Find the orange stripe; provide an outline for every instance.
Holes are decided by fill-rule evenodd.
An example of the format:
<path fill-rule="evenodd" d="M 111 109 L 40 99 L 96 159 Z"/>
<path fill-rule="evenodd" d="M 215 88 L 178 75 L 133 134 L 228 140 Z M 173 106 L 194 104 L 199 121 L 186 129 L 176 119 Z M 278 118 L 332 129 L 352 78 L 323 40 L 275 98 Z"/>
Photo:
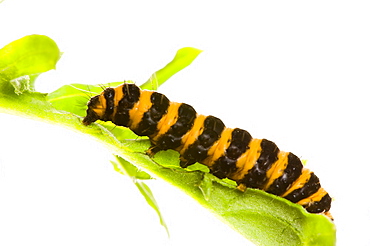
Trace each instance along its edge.
<path fill-rule="evenodd" d="M 182 156 L 187 148 L 189 147 L 189 145 L 193 144 L 201 133 L 203 132 L 204 126 L 204 121 L 206 117 L 207 116 L 201 115 L 197 115 L 197 116 L 194 122 L 193 126 L 190 131 L 187 132 L 182 138 L 182 146 L 180 146 L 177 150 L 180 154 Z"/>
<path fill-rule="evenodd" d="M 135 104 L 133 108 L 129 111 L 130 121 L 129 125 L 130 129 L 134 130 L 137 128 L 143 117 L 143 114 L 148 111 L 151 107 L 152 106 L 151 97 L 153 91 L 149 91 L 143 90 L 141 92 L 139 101 Z"/>
<path fill-rule="evenodd" d="M 296 203 L 299 204 L 303 206 L 308 205 L 311 203 L 320 201 L 320 200 L 328 193 L 321 187 L 318 191 L 307 198 L 305 198 Z"/>
<path fill-rule="evenodd" d="M 104 93 L 101 93 L 99 96 L 99 103 L 95 105 L 95 107 L 93 109 L 96 114 L 101 118 L 102 118 L 105 112 L 106 106 L 106 99 L 104 97 Z"/>
<path fill-rule="evenodd" d="M 295 190 L 302 188 L 308 181 L 309 180 L 311 176 L 311 172 L 309 169 L 305 168 L 302 171 L 301 175 L 298 178 L 289 188 L 281 197 L 284 197 L 288 195 Z"/>
<path fill-rule="evenodd" d="M 248 148 L 238 159 L 236 163 L 236 166 L 238 171 L 233 174 L 232 177 L 235 181 L 241 180 L 248 172 L 251 168 L 252 169 L 258 159 L 260 155 L 262 150 L 261 145 L 262 139 L 252 139 L 248 146 Z"/>
<path fill-rule="evenodd" d="M 150 137 L 154 143 L 158 140 L 158 138 L 167 132 L 171 127 L 171 126 L 175 124 L 178 118 L 178 109 L 181 105 L 183 103 L 171 102 L 168 109 L 167 114 L 163 116 L 160 120 L 157 125 L 158 133 L 155 134 L 155 136 L 150 136 Z"/>
<path fill-rule="evenodd" d="M 232 133 L 234 129 L 229 128 L 225 128 L 221 134 L 220 138 L 210 147 L 207 153 L 207 158 L 201 163 L 210 167 L 215 163 L 215 161 L 225 154 L 226 149 L 228 148 L 231 142 L 232 134 Z"/>
<path fill-rule="evenodd" d="M 264 187 L 263 190 L 267 190 L 276 179 L 283 175 L 284 172 L 288 164 L 288 158 L 289 152 L 280 151 L 278 154 L 278 160 L 272 164 L 271 168 L 266 172 L 266 176 L 268 181 Z"/>

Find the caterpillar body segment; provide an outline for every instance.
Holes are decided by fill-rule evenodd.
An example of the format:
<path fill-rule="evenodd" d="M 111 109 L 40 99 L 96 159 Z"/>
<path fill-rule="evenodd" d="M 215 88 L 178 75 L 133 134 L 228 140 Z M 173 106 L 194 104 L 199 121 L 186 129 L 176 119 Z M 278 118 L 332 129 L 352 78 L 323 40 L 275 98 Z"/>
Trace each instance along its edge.
<path fill-rule="evenodd" d="M 249 188 L 257 188 L 284 198 L 301 205 L 310 213 L 323 213 L 331 218 L 329 211 L 331 204 L 331 197 L 321 186 L 318 177 L 311 171 L 303 167 L 301 160 L 294 153 L 280 151 L 275 143 L 266 139 L 255 139 L 245 130 L 238 128 L 227 128 L 219 118 L 197 114 L 193 107 L 184 103 L 171 102 L 165 95 L 154 91 L 142 90 L 134 84 L 125 83 L 115 88 L 107 88 L 99 95 L 92 97 L 88 103 L 87 115 L 83 120 L 83 124 L 88 125 L 98 120 L 111 121 L 116 125 L 130 128 L 133 132 L 140 136 L 148 136 L 151 142 L 151 146 L 148 151 L 148 155 L 155 155 L 158 151 L 171 149 L 180 153 L 180 166 L 184 168 L 197 162 L 208 166 L 212 174 L 219 178 L 228 178 L 237 182 L 240 191 Z"/>

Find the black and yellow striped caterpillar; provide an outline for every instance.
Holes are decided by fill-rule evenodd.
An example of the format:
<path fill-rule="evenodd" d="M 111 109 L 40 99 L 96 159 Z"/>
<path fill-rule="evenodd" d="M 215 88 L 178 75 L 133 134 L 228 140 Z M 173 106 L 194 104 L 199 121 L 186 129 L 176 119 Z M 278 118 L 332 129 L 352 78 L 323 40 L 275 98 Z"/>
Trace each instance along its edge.
<path fill-rule="evenodd" d="M 87 115 L 83 120 L 83 125 L 88 125 L 97 120 L 110 121 L 119 126 L 127 127 L 140 136 L 148 136 L 152 144 L 148 152 L 150 156 L 162 150 L 171 149 L 180 152 L 180 165 L 184 168 L 197 162 L 208 166 L 212 174 L 219 178 L 228 178 L 237 182 L 239 189 L 243 191 L 247 188 L 257 188 L 284 198 L 301 205 L 310 213 L 322 213 L 331 217 L 329 211 L 331 204 L 331 196 L 321 187 L 319 179 L 314 173 L 303 167 L 300 159 L 292 153 L 280 151 L 274 142 L 264 139 L 254 139 L 246 130 L 227 128 L 221 120 L 213 116 L 208 116 L 197 114 L 193 107 L 184 103 L 171 102 L 165 95 L 154 91 L 142 90 L 134 84 L 125 83 L 115 88 L 107 88 L 99 95 L 92 97 L 88 103 Z"/>

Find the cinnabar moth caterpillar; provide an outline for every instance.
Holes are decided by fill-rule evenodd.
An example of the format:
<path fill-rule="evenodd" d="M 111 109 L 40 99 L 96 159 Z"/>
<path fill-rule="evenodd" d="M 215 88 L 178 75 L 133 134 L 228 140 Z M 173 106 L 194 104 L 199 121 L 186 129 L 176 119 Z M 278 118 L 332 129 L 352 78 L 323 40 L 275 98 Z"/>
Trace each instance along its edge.
<path fill-rule="evenodd" d="M 148 154 L 153 155 L 162 150 L 172 149 L 180 153 L 180 165 L 184 168 L 197 162 L 208 166 L 212 174 L 219 178 L 228 178 L 237 182 L 240 191 L 249 188 L 257 188 L 284 198 L 301 205 L 310 213 L 323 213 L 330 217 L 331 196 L 321 187 L 319 179 L 314 173 L 303 167 L 300 159 L 292 153 L 280 151 L 274 142 L 264 139 L 254 139 L 246 130 L 227 128 L 219 118 L 197 114 L 193 107 L 184 103 L 171 102 L 165 95 L 154 91 L 142 90 L 134 84 L 125 83 L 115 88 L 107 88 L 99 95 L 92 97 L 88 103 L 87 115 L 83 120 L 83 125 L 89 125 L 97 120 L 110 121 L 119 126 L 127 127 L 140 136 L 148 136 L 151 142 Z"/>

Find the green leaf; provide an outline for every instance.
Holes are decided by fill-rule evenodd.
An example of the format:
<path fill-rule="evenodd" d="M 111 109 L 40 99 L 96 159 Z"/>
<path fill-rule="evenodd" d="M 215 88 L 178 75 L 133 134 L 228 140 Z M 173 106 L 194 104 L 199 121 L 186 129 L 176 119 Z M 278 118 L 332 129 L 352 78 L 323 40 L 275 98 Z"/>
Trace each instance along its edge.
<path fill-rule="evenodd" d="M 4 87 L 9 89 L 9 84 L 3 83 L 11 81 L 16 93 L 20 94 L 26 91 L 33 91 L 34 87 L 33 81 L 30 77 L 55 68 L 55 66 L 61 55 L 58 47 L 54 41 L 47 36 L 39 35 L 30 35 L 14 41 L 0 49 L 0 86 Z M 16 79 L 21 77 L 21 79 Z"/>
<path fill-rule="evenodd" d="M 249 189 L 244 193 L 236 189 L 231 185 L 225 185 L 224 181 L 218 180 L 214 177 L 206 175 L 210 180 L 203 185 L 203 190 L 207 188 L 205 197 L 200 187 L 205 175 L 203 171 L 190 171 L 179 168 L 178 153 L 171 151 L 164 151 L 159 153 L 153 158 L 148 157 L 145 152 L 150 145 L 149 140 L 130 140 L 123 137 L 119 140 L 120 133 L 111 131 L 107 125 L 102 126 L 99 122 L 86 127 L 82 125 L 80 117 L 86 106 L 75 105 L 76 109 L 67 104 L 73 102 L 68 99 L 61 104 L 63 111 L 56 109 L 45 94 L 28 92 L 18 95 L 0 86 L 0 111 L 45 121 L 63 126 L 89 135 L 103 144 L 114 153 L 133 165 L 139 168 L 153 177 L 163 179 L 182 190 L 212 212 L 223 221 L 247 238 L 259 245 L 335 245 L 336 232 L 334 224 L 326 216 L 307 213 L 302 206 L 292 203 L 287 200 L 259 190 Z M 138 188 L 149 197 L 153 197 L 145 186 L 140 184 Z M 53 99 L 57 101 L 61 97 L 71 98 L 66 94 L 61 93 Z M 75 97 L 80 97 L 87 101 L 85 93 Z M 78 116 L 71 112 L 65 112 L 69 110 L 76 112 L 80 112 Z"/>
<path fill-rule="evenodd" d="M 179 49 L 175 56 L 173 60 L 164 67 L 151 75 L 147 82 L 140 86 L 143 89 L 153 89 L 155 90 L 166 81 L 175 74 L 189 65 L 193 62 L 193 60 L 203 51 L 198 49 L 190 47 L 184 47 L 186 48 Z"/>
<path fill-rule="evenodd" d="M 129 162 L 128 162 L 121 157 L 119 156 L 115 156 L 116 160 L 117 161 L 111 161 L 111 162 L 113 165 L 115 170 L 120 173 L 128 176 L 135 180 L 139 179 L 140 180 L 145 180 L 152 179 L 152 177 L 150 175 Z"/>
<path fill-rule="evenodd" d="M 148 204 L 149 205 L 154 209 L 158 216 L 160 220 L 161 225 L 165 228 L 168 236 L 169 236 L 169 233 L 168 228 L 164 220 L 157 203 L 150 189 L 145 183 L 138 181 L 139 180 L 152 179 L 152 177 L 147 173 L 143 171 L 138 169 L 136 166 L 125 160 L 121 157 L 120 156 L 116 156 L 116 161 L 111 161 L 116 171 L 117 171 L 122 174 L 127 175 L 130 177 L 145 199 Z"/>
<path fill-rule="evenodd" d="M 205 173 L 201 182 L 199 186 L 199 187 L 202 192 L 205 199 L 206 200 L 208 201 L 210 199 L 213 186 L 213 182 L 211 176 L 210 178 L 210 174 L 206 173 Z"/>
<path fill-rule="evenodd" d="M 141 182 L 135 182 L 135 184 L 139 190 L 146 200 L 149 205 L 156 211 L 160 220 L 161 225 L 165 228 L 168 236 L 169 236 L 169 231 L 167 226 L 160 212 L 159 208 L 153 195 L 150 189 L 145 183 Z"/>

